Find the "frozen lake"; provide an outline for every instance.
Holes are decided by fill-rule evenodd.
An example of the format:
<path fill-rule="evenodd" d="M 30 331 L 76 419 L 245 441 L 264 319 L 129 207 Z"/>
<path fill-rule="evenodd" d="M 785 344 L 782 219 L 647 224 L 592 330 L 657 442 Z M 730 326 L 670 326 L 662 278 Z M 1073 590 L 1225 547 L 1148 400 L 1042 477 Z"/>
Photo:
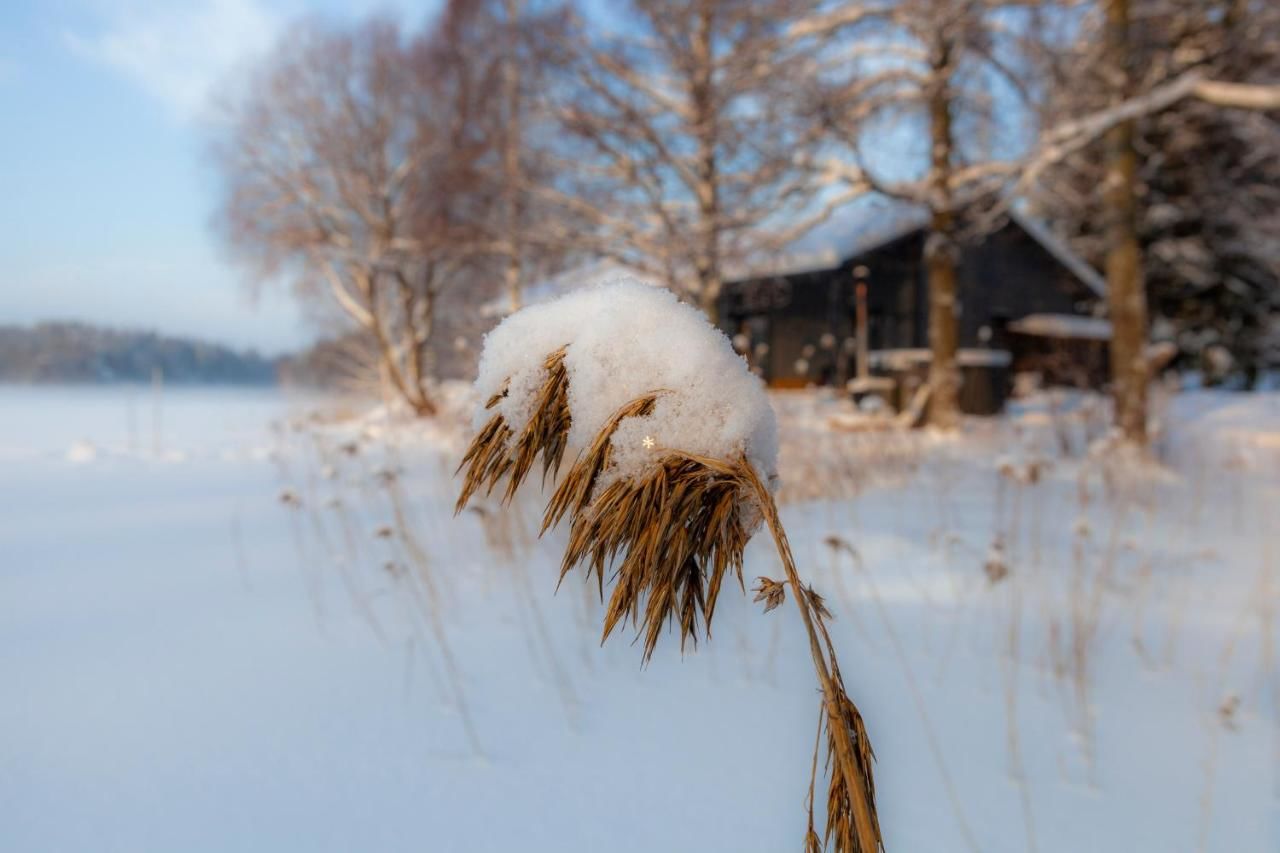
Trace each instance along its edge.
<path fill-rule="evenodd" d="M 0 851 L 509 851 L 798 850 L 818 699 L 792 609 L 764 614 L 736 591 L 725 591 L 713 642 L 681 659 L 676 642 L 663 643 L 647 670 L 626 635 L 598 647 L 599 606 L 573 577 L 554 595 L 562 538 L 532 539 L 540 498 L 528 494 L 513 515 L 452 514 L 458 439 L 448 430 L 369 417 L 327 426 L 300 417 L 323 401 L 268 391 L 92 388 L 0 388 Z M 1036 419 L 985 425 L 955 442 L 912 438 L 892 455 L 862 445 L 859 467 L 895 466 L 848 498 L 790 505 L 783 512 L 800 564 L 836 610 L 835 640 L 877 750 L 877 790 L 888 850 L 1280 850 L 1280 736 L 1277 732 L 1276 606 L 1280 585 L 1274 518 L 1280 472 L 1277 399 L 1199 396 L 1178 402 L 1177 460 L 1160 473 L 1116 474 L 1081 457 L 1054 458 L 1032 482 L 1016 473 L 1055 448 L 1054 430 Z M 750 547 L 747 580 L 777 572 L 767 541 Z M 1009 576 L 993 582 L 984 572 L 996 539 Z M 833 535 L 857 549 L 857 562 L 823 543 Z"/>

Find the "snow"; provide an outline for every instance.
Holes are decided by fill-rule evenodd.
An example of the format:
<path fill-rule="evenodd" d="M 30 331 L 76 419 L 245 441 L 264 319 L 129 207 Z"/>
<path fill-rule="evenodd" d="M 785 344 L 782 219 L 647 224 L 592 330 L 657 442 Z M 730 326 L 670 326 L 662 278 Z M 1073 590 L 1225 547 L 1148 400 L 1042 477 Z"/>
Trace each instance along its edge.
<path fill-rule="evenodd" d="M 896 387 L 896 381 L 889 377 L 875 376 L 863 376 L 849 380 L 846 384 L 846 389 L 853 394 L 891 393 Z"/>
<path fill-rule="evenodd" d="M 875 368 L 901 371 L 928 364 L 932 359 L 932 351 L 922 348 L 900 348 L 892 349 L 873 350 L 869 352 L 869 364 Z M 1011 364 L 1012 356 L 1008 351 L 1002 350 L 965 348 L 957 350 L 956 359 L 958 365 L 972 367 L 1006 367 Z"/>
<path fill-rule="evenodd" d="M 1111 323 L 1105 319 L 1078 315 L 1056 314 L 1032 314 L 1010 323 L 1008 327 L 1010 332 L 1046 337 L 1106 341 L 1111 338 Z"/>
<path fill-rule="evenodd" d="M 746 595 L 722 595 L 714 638 L 682 658 L 676 642 L 661 643 L 649 668 L 624 638 L 599 646 L 601 609 L 591 586 L 556 583 L 564 533 L 534 538 L 541 495 L 523 494 L 506 514 L 487 504 L 453 518 L 454 470 L 467 431 L 332 401 L 292 401 L 257 392 L 166 393 L 156 442 L 146 392 L 0 389 L 0 850 L 148 851 L 773 851 L 799 848 L 818 699 L 797 613 L 785 607 L 763 616 Z M 1018 402 L 1005 419 L 971 420 L 958 438 L 922 432 L 844 433 L 826 425 L 853 407 L 838 395 L 793 391 L 773 398 L 780 421 L 783 519 L 801 571 L 828 600 L 845 679 L 874 739 L 878 799 L 888 851 L 1105 851 L 1268 851 L 1280 848 L 1280 683 L 1276 673 L 1280 582 L 1273 518 L 1280 485 L 1280 394 L 1182 393 L 1162 404 L 1161 464 L 1147 467 L 1090 449 L 1106 431 L 1106 413 L 1091 396 L 1046 395 Z M 778 576 L 769 541 L 748 546 L 746 576 Z M 98 452 L 72 464 L 66 449 L 83 440 Z M 450 388 L 449 410 L 466 411 L 475 398 Z"/>
<path fill-rule="evenodd" d="M 85 441 L 77 441 L 70 446 L 67 451 L 66 456 L 67 461 L 74 463 L 83 463 L 93 461 L 97 456 L 97 449 L 91 442 Z"/>
<path fill-rule="evenodd" d="M 845 262 L 853 261 L 881 248 L 928 229 L 928 213 L 901 201 L 887 204 L 875 203 L 860 211 L 852 205 L 856 220 L 852 222 L 832 218 L 825 227 L 820 226 L 783 254 L 764 257 L 758 263 L 729 271 L 728 279 L 732 281 L 769 276 L 785 276 L 833 270 Z M 1098 297 L 1106 295 L 1105 279 L 1048 228 L 1026 213 L 1015 208 L 1008 211 L 1009 220 L 1024 231 Z"/>
<path fill-rule="evenodd" d="M 776 422 L 763 385 L 725 335 L 711 325 L 700 311 L 678 300 L 671 292 L 630 278 L 582 289 L 514 313 L 486 336 L 475 388 L 483 401 L 505 389 L 507 393 L 494 410 L 478 409 L 475 424 L 480 426 L 498 411 L 516 434 L 527 424 L 545 375 L 544 363 L 548 355 L 565 346 L 571 418 L 569 453 L 587 447 L 614 413 L 631 401 L 655 391 L 661 392 L 650 415 L 626 419 L 614 433 L 612 463 L 601 482 L 640 474 L 670 450 L 728 460 L 743 454 L 768 478 L 776 473 L 777 436 Z"/>

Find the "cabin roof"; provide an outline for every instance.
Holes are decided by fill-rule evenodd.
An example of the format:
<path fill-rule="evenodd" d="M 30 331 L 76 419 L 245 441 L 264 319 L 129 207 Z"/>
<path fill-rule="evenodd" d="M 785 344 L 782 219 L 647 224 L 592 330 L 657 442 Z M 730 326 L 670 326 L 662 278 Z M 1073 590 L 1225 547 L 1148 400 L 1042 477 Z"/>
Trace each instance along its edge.
<path fill-rule="evenodd" d="M 828 270 L 922 232 L 928 227 L 928 215 L 917 211 L 902 216 L 887 230 L 857 232 L 849 239 L 816 250 L 785 255 L 775 261 L 754 266 L 731 275 L 732 280 L 743 280 L 768 276 L 783 276 Z M 1007 217 L 1096 295 L 1102 298 L 1106 293 L 1106 283 L 1102 276 L 1045 226 L 1020 211 L 1010 210 Z"/>
<path fill-rule="evenodd" d="M 1010 212 L 1010 218 L 1098 296 L 1105 297 L 1107 290 L 1105 279 L 1090 265 L 1068 247 L 1066 243 L 1041 223 L 1015 210 Z"/>

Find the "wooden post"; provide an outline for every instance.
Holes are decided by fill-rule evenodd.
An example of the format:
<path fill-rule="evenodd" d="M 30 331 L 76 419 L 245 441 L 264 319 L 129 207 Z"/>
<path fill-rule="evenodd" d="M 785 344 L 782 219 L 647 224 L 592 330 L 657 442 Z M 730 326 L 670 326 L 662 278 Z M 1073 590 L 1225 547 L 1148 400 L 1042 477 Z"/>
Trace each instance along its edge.
<path fill-rule="evenodd" d="M 858 380 L 863 380 L 869 377 L 869 342 L 867 304 L 867 278 L 870 270 L 865 266 L 859 265 L 853 269 L 855 289 L 856 376 Z"/>

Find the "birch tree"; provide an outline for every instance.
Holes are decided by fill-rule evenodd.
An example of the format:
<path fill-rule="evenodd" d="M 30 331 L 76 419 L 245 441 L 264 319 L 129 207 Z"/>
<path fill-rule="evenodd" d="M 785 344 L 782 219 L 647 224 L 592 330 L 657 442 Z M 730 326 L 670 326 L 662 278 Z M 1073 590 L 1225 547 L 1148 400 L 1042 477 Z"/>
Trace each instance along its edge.
<path fill-rule="evenodd" d="M 475 166 L 489 146 L 474 116 L 484 107 L 487 90 L 452 56 L 436 31 L 410 40 L 392 23 L 374 20 L 348 30 L 308 23 L 288 32 L 271 58 L 226 100 L 214 152 L 224 191 L 216 223 L 231 250 L 263 279 L 286 277 L 304 299 L 328 298 L 376 347 L 385 380 L 420 415 L 436 411 L 429 388 L 431 345 L 439 296 L 460 265 L 469 262 L 477 209 L 487 203 Z"/>
<path fill-rule="evenodd" d="M 581 218 L 579 233 L 565 236 L 583 249 L 658 277 L 714 318 L 727 269 L 786 245 L 838 206 L 867 189 L 855 180 L 822 195 L 810 153 L 822 134 L 804 115 L 796 92 L 812 65 L 811 51 L 829 27 L 801 27 L 815 4 L 788 0 L 636 0 L 629 7 L 624 32 L 580 33 L 576 52 L 567 64 L 572 79 L 558 110 L 562 125 L 578 146 L 569 171 L 578 176 L 572 192 L 557 193 L 558 202 Z"/>
<path fill-rule="evenodd" d="M 1077 9 L 1078 14 L 1052 16 L 1074 28 L 1074 39 L 1039 53 L 1038 64 L 1048 72 L 1039 138 L 1020 156 L 982 164 L 966 172 L 975 189 L 1003 197 L 996 209 L 1030 195 L 1038 210 L 1067 231 L 1086 256 L 1107 268 L 1113 329 L 1112 367 L 1117 427 L 1131 442 L 1146 441 L 1147 290 L 1155 291 L 1158 306 L 1175 311 L 1203 342 L 1206 320 L 1237 348 L 1258 350 L 1276 298 L 1275 208 L 1277 126 L 1273 113 L 1280 109 L 1279 45 L 1280 9 L 1264 0 L 1223 0 L 1194 4 L 1155 0 L 1061 0 L 1041 7 Z M 1211 291 L 1228 316 L 1215 319 L 1212 311 L 1187 307 Z"/>
<path fill-rule="evenodd" d="M 1129 0 L 1130 28 L 1123 48 L 1132 73 L 1130 97 L 1107 105 L 1108 80 L 1091 69 L 1108 67 L 1094 61 L 1102 15 L 1088 19 L 1068 53 L 1046 104 L 1047 122 L 1060 128 L 1076 128 L 1077 140 L 1039 174 L 1030 191 L 1038 207 L 1059 225 L 1086 258 L 1100 259 L 1115 251 L 1116 235 L 1098 224 L 1110 220 L 1099 213 L 1114 204 L 1113 183 L 1100 181 L 1098 141 L 1084 130 L 1112 124 L 1110 142 L 1124 126 L 1134 140 L 1134 172 L 1127 203 L 1132 205 L 1133 243 L 1140 252 L 1142 282 L 1162 325 L 1171 325 L 1183 354 L 1196 357 L 1210 345 L 1229 348 L 1246 376 L 1266 366 L 1265 338 L 1268 324 L 1280 306 L 1280 125 L 1266 110 L 1280 110 L 1280 11 L 1274 4 L 1230 0 L 1177 7 L 1158 0 Z M 1145 376 L 1116 382 L 1118 424 L 1132 440 L 1143 441 L 1142 395 L 1128 390 Z M 1147 322 L 1134 329 L 1121 308 L 1115 350 L 1123 364 L 1146 345 Z"/>
<path fill-rule="evenodd" d="M 467 66 L 491 93 L 491 104 L 482 117 L 491 149 L 478 168 L 493 192 L 493 206 L 479 223 L 487 259 L 496 263 L 495 274 L 500 278 L 508 311 L 519 309 L 524 287 L 532 280 L 557 268 L 565 249 L 553 236 L 569 228 L 574 214 L 562 208 L 552 209 L 549 200 L 535 188 L 555 186 L 559 167 L 568 160 L 552 156 L 559 146 L 558 129 L 550 107 L 555 69 L 563 57 L 571 23 L 570 8 L 564 3 L 545 0 L 451 0 L 442 15 L 443 41 L 457 64 Z"/>
<path fill-rule="evenodd" d="M 1024 4 L 994 0 L 900 0 L 876 7 L 843 3 L 846 18 L 872 27 L 849 54 L 852 58 L 845 80 L 828 87 L 829 121 L 835 138 L 854 150 L 855 175 L 880 193 L 924 208 L 929 213 L 923 260 L 929 298 L 928 331 L 931 354 L 928 423 L 943 429 L 955 428 L 959 420 L 958 305 L 957 267 L 962 224 L 981 221 L 972 214 L 991 185 L 986 168 L 1000 152 L 988 145 L 999 115 L 1016 114 L 1017 107 L 998 100 L 1026 99 L 1026 55 L 1030 34 Z M 906 179 L 888 180 L 861 153 L 885 129 L 880 120 L 905 121 L 928 143 L 924 164 Z"/>

